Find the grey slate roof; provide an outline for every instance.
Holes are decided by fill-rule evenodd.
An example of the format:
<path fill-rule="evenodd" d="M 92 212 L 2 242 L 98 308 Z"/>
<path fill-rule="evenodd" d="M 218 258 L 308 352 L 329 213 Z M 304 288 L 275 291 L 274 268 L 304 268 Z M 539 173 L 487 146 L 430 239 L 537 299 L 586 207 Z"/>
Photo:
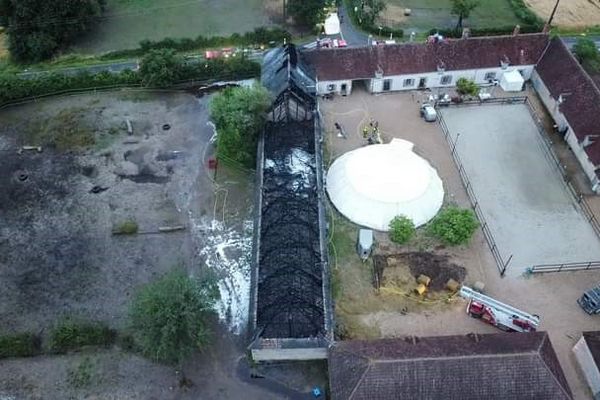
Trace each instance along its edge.
<path fill-rule="evenodd" d="M 572 395 L 546 332 L 528 333 L 506 333 L 479 335 L 455 336 L 339 342 L 332 346 L 329 353 L 329 371 L 331 395 L 331 400 L 410 400 L 469 400 L 522 399 L 559 400 L 572 399 Z"/>

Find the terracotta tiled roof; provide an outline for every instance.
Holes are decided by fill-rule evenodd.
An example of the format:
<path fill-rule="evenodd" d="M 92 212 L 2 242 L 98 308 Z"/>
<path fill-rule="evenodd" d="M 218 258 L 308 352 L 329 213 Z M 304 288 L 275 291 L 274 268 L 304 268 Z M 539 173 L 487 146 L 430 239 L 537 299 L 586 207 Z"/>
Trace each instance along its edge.
<path fill-rule="evenodd" d="M 332 400 L 442 399 L 447 400 L 506 400 L 534 399 L 555 400 L 572 399 L 572 395 L 548 336 L 545 332 L 531 333 L 504 333 L 496 334 L 397 339 L 339 342 L 330 348 L 329 361 L 330 388 Z"/>
<path fill-rule="evenodd" d="M 554 99 L 558 99 L 562 93 L 564 100 L 560 106 L 560 110 L 565 116 L 580 142 L 588 135 L 600 135 L 600 91 L 593 81 L 581 66 L 562 41 L 558 38 L 554 38 L 535 69 L 538 73 Z M 585 150 L 591 162 L 595 165 L 600 165 L 600 137 L 593 139 L 594 143 L 586 147 Z"/>
<path fill-rule="evenodd" d="M 500 66 L 501 60 L 508 59 L 511 65 L 533 65 L 537 63 L 548 43 L 548 36 L 544 34 L 527 34 L 523 35 L 475 38 L 452 40 L 429 44 L 411 43 L 354 48 L 310 50 L 303 53 L 304 60 L 315 69 L 318 80 L 364 79 L 373 77 L 379 67 L 386 76 L 417 73 L 435 72 L 441 64 L 448 70 L 463 70 L 477 68 L 491 68 Z"/>

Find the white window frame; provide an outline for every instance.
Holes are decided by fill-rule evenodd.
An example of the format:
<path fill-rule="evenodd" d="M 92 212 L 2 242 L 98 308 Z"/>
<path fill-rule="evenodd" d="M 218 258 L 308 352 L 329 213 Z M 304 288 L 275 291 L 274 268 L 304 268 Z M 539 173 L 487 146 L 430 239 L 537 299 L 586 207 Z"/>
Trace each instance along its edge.
<path fill-rule="evenodd" d="M 485 74 L 484 79 L 486 82 L 495 80 L 497 75 L 498 74 L 494 71 L 490 71 Z"/>
<path fill-rule="evenodd" d="M 440 84 L 443 85 L 451 85 L 453 80 L 453 76 L 451 75 L 443 75 L 440 80 Z"/>
<path fill-rule="evenodd" d="M 384 79 L 382 83 L 382 91 L 386 91 L 384 92 L 390 91 L 392 90 L 392 86 L 393 80 L 391 79 Z M 386 87 L 386 83 L 388 86 L 387 90 Z"/>
<path fill-rule="evenodd" d="M 408 79 L 404 79 L 403 83 L 403 87 L 414 87 L 415 85 L 415 79 L 413 78 L 406 78 Z"/>

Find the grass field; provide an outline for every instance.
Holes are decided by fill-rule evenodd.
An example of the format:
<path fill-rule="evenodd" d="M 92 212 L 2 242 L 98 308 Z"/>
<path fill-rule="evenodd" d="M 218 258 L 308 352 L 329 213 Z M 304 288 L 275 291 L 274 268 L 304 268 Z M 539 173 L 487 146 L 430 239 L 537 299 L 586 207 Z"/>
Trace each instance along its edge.
<path fill-rule="evenodd" d="M 388 8 L 382 13 L 381 23 L 388 26 L 397 27 L 407 30 L 413 30 L 418 33 L 435 28 L 448 28 L 456 26 L 457 18 L 451 14 L 451 0 L 384 0 Z M 479 7 L 474 10 L 469 19 L 465 20 L 464 25 L 478 28 L 495 27 L 518 24 L 519 21 L 507 0 L 481 0 Z M 404 8 L 409 8 L 413 11 L 410 16 L 404 16 Z"/>
<path fill-rule="evenodd" d="M 158 40 L 168 37 L 172 38 L 223 35 L 228 35 L 237 32 L 241 33 L 252 30 L 257 27 L 271 24 L 265 5 L 266 0 L 108 0 L 108 8 L 103 19 L 91 33 L 83 37 L 74 47 L 75 51 L 83 53 L 96 53 L 137 47 L 141 39 Z"/>

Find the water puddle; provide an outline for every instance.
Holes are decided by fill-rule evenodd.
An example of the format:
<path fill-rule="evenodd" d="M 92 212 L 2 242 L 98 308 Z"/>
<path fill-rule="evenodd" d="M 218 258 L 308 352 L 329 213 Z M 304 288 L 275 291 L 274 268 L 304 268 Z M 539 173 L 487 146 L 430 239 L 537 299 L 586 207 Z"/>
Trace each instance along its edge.
<path fill-rule="evenodd" d="M 237 229 L 225 226 L 222 222 L 213 220 L 208 223 L 195 224 L 194 234 L 204 243 L 198 254 L 205 260 L 208 267 L 215 271 L 219 279 L 218 285 L 220 293 L 220 299 L 217 304 L 216 309 L 220 318 L 234 334 L 241 334 L 246 327 L 248 321 L 250 288 L 250 282 L 252 238 L 253 221 L 243 221 L 241 228 Z"/>

